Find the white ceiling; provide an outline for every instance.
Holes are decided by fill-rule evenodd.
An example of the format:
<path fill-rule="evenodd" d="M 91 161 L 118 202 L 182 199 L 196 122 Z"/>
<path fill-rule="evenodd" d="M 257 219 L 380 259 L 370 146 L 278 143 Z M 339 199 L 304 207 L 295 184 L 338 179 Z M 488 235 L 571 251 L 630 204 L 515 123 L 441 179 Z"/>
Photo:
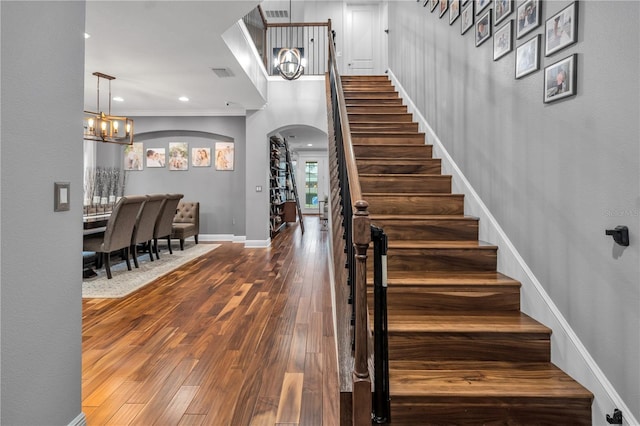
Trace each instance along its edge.
<path fill-rule="evenodd" d="M 244 115 L 247 110 L 263 108 L 264 101 L 222 39 L 222 34 L 261 2 L 257 0 L 204 0 L 198 1 L 87 1 L 85 31 L 90 37 L 85 40 L 85 110 L 97 111 L 97 78 L 91 74 L 96 71 L 116 77 L 111 83 L 111 97 L 122 97 L 122 102 L 112 101 L 111 112 L 115 115 L 144 116 L 177 116 Z M 326 135 L 312 128 L 297 127 L 284 130 L 280 133 L 290 139 L 292 148 L 299 150 L 326 149 Z M 100 111 L 108 111 L 108 80 L 100 79 Z M 219 78 L 211 68 L 227 68 L 233 77 Z M 181 96 L 189 97 L 189 102 L 178 101 Z"/>
<path fill-rule="evenodd" d="M 121 96 L 125 101 L 112 103 L 112 112 L 116 114 L 137 115 L 208 115 L 223 114 L 245 109 L 256 109 L 263 106 L 263 100 L 223 41 L 222 34 L 258 4 L 258 0 L 210 1 L 88 1 L 86 5 L 86 19 L 85 30 L 90 36 L 85 42 L 85 109 L 97 110 L 96 77 L 91 74 L 96 71 L 117 77 L 111 84 L 112 96 Z M 104 111 L 108 109 L 108 81 L 101 80 L 100 108 Z M 219 78 L 211 68 L 228 68 L 235 76 L 228 78 Z M 179 102 L 179 96 L 188 96 L 190 102 Z M 226 101 L 233 101 L 228 107 Z"/>

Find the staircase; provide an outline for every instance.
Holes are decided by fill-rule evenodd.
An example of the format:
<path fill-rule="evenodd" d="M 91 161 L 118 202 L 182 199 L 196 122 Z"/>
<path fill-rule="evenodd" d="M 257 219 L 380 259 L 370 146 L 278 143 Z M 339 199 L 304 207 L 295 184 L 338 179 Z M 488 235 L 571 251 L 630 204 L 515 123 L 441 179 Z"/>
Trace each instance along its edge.
<path fill-rule="evenodd" d="M 451 193 L 451 176 L 441 175 L 440 160 L 432 158 L 432 150 L 386 76 L 341 76 L 363 198 L 368 201 L 372 224 L 382 227 L 388 235 L 388 314 L 391 409 L 391 424 L 506 425 L 591 425 L 592 394 L 550 362 L 550 329 L 520 311 L 520 283 L 498 272 L 496 263 L 498 247 L 478 240 L 478 219 L 464 214 L 464 195 Z M 368 305 L 373 306 L 371 290 Z"/>

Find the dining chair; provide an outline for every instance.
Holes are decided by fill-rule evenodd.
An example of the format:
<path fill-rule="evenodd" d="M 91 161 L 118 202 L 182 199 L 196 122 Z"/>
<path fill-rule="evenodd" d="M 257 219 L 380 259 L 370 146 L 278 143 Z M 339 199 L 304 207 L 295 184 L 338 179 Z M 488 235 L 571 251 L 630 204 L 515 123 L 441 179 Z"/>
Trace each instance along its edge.
<path fill-rule="evenodd" d="M 131 246 L 130 250 L 133 258 L 135 267 L 139 268 L 137 247 L 141 244 L 149 253 L 150 260 L 154 262 L 152 244 L 155 224 L 166 196 L 165 194 L 150 194 L 138 214 L 131 238 Z"/>
<path fill-rule="evenodd" d="M 105 231 L 103 235 L 97 235 L 83 240 L 83 251 L 90 251 L 98 253 L 103 260 L 108 279 L 112 278 L 110 259 L 110 254 L 115 251 L 120 250 L 124 250 L 125 254 L 125 258 L 128 270 L 132 270 L 129 258 L 129 248 L 131 244 L 131 238 L 139 211 L 147 199 L 146 195 L 142 196 L 124 196 L 115 205 L 107 223 Z"/>
<path fill-rule="evenodd" d="M 173 254 L 171 244 L 171 238 L 173 218 L 174 218 L 179 201 L 183 198 L 183 194 L 167 194 L 164 202 L 161 208 L 161 211 L 156 221 L 153 235 L 154 241 L 154 249 L 157 259 L 159 259 L 158 239 L 165 238 L 167 239 L 168 247 L 170 253 Z"/>

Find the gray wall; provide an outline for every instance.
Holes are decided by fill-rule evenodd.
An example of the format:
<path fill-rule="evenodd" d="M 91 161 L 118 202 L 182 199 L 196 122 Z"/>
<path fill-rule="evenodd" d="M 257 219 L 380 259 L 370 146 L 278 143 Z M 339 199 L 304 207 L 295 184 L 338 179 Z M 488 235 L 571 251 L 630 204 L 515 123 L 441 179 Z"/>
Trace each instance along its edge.
<path fill-rule="evenodd" d="M 541 55 L 541 70 L 520 80 L 514 78 L 514 51 L 494 63 L 492 59 L 492 39 L 475 48 L 473 30 L 460 35 L 460 19 L 450 26 L 447 18 L 440 19 L 420 2 L 389 2 L 389 57 L 391 69 L 502 227 L 584 345 L 637 419 L 640 415 L 640 370 L 637 365 L 640 352 L 640 292 L 639 247 L 640 227 L 639 76 L 640 50 L 637 29 L 640 7 L 636 1 L 584 1 L 579 4 L 578 43 L 547 58 Z M 578 53 L 577 96 L 551 104 L 542 103 L 544 67 L 573 53 Z M 604 229 L 627 224 L 631 235 L 631 246 L 625 249 L 615 245 Z M 544 1 L 542 9 L 542 22 L 570 2 Z M 543 31 L 541 26 L 520 40 L 514 40 L 516 45 Z M 603 419 L 594 418 L 594 424 L 603 423 Z"/>
<path fill-rule="evenodd" d="M 145 152 L 147 148 L 164 148 L 168 161 L 169 142 L 187 142 L 191 156 L 191 148 L 202 147 L 209 147 L 213 158 L 216 142 L 234 142 L 235 154 L 234 171 L 217 171 L 212 161 L 211 167 L 193 167 L 190 158 L 189 169 L 185 171 L 170 171 L 168 167 L 162 168 L 150 168 L 144 167 L 142 171 L 127 171 L 126 194 L 170 193 L 175 192 L 184 194 L 184 201 L 200 201 L 200 234 L 207 234 L 245 236 L 245 217 L 246 213 L 245 196 L 245 117 L 134 117 L 136 135 L 141 135 L 136 141 L 142 141 Z M 98 144 L 97 161 L 99 165 L 123 167 L 123 146 L 108 144 Z M 206 132 L 210 135 L 197 135 L 196 132 Z"/>
<path fill-rule="evenodd" d="M 4 425 L 67 425 L 81 418 L 81 342 L 82 160 L 82 130 L 84 47 L 84 2 L 17 2 L 1 1 L 0 5 L 1 23 L 1 107 L 2 111 L 0 180 L 1 220 L 1 274 L 1 406 L 0 423 Z M 56 181 L 71 182 L 71 210 L 53 213 L 53 188 Z"/>

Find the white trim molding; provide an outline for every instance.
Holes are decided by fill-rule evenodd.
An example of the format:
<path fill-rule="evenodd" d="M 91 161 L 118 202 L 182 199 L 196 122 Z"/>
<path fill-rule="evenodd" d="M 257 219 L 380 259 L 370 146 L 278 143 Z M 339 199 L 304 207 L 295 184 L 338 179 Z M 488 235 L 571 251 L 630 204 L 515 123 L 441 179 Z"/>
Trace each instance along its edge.
<path fill-rule="evenodd" d="M 268 240 L 247 240 L 244 242 L 245 248 L 267 248 L 271 247 L 271 239 L 266 239 Z"/>
<path fill-rule="evenodd" d="M 606 424 L 606 414 L 612 414 L 615 408 L 623 411 L 624 425 L 640 425 L 615 389 L 594 360 L 546 291 L 521 256 L 506 234 L 447 151 L 438 137 L 390 69 L 389 69 L 387 72 L 392 82 L 425 135 L 425 143 L 433 145 L 434 156 L 442 159 L 442 173 L 452 175 L 452 191 L 464 194 L 465 213 L 480 218 L 480 238 L 484 241 L 488 241 L 499 246 L 498 257 L 498 267 L 501 272 L 521 282 L 521 297 L 522 311 L 552 329 L 552 362 L 562 369 L 594 394 L 592 409 L 592 424 Z"/>
<path fill-rule="evenodd" d="M 71 422 L 70 422 L 68 426 L 87 426 L 85 414 L 82 412 Z"/>

